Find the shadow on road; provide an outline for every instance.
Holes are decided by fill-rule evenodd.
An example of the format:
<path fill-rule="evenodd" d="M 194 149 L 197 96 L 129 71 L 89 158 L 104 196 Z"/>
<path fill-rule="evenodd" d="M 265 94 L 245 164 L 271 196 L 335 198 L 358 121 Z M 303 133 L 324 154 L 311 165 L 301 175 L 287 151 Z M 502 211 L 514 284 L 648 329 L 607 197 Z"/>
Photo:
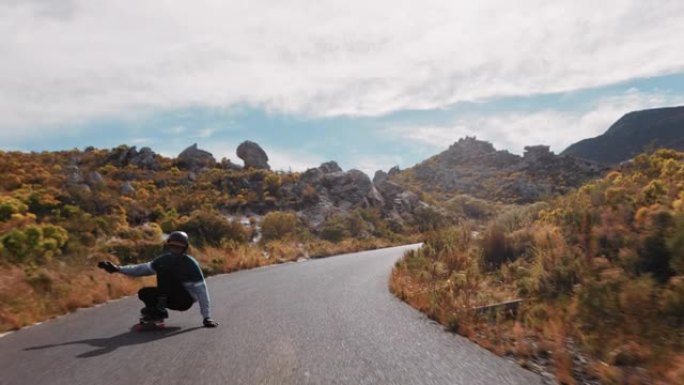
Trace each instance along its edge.
<path fill-rule="evenodd" d="M 193 331 L 203 327 L 197 327 L 191 328 L 180 331 L 181 327 L 168 327 L 161 330 L 147 331 L 141 332 L 135 331 L 131 331 L 107 338 L 102 338 L 86 339 L 66 342 L 57 344 L 53 344 L 31 347 L 24 349 L 26 351 L 46 349 L 69 345 L 85 344 L 93 346 L 97 349 L 77 355 L 78 358 L 85 358 L 94 357 L 110 353 L 121 347 L 142 344 L 161 339 L 168 338 Z"/>

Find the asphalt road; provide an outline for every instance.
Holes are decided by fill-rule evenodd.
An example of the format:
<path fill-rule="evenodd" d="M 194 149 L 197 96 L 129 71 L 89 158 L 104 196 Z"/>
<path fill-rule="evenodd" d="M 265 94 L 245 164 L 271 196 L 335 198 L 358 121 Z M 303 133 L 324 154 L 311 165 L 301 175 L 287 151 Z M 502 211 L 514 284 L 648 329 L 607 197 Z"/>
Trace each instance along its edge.
<path fill-rule="evenodd" d="M 393 264 L 408 247 L 400 247 L 269 267 L 210 278 L 208 283 L 213 305 L 213 317 L 223 324 L 215 329 L 200 328 L 201 318 L 197 305 L 185 312 L 172 312 L 165 331 L 137 332 L 129 330 L 136 321 L 141 303 L 135 298 L 127 298 L 71 314 L 0 338 L 0 385 L 188 384 L 540 384 L 540 377 L 490 353 L 463 338 L 448 332 L 390 294 L 388 290 L 388 275 Z"/>

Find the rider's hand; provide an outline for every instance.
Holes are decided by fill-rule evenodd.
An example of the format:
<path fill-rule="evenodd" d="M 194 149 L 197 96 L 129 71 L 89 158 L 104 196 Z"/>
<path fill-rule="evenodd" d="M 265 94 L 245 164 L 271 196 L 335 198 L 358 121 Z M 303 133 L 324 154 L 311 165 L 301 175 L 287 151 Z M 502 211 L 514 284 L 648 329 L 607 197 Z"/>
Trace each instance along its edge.
<path fill-rule="evenodd" d="M 220 324 L 210 318 L 205 318 L 203 321 L 203 326 L 209 328 L 213 328 L 218 326 Z"/>
<path fill-rule="evenodd" d="M 97 266 L 111 274 L 119 271 L 119 266 L 116 265 L 109 261 L 100 261 Z"/>

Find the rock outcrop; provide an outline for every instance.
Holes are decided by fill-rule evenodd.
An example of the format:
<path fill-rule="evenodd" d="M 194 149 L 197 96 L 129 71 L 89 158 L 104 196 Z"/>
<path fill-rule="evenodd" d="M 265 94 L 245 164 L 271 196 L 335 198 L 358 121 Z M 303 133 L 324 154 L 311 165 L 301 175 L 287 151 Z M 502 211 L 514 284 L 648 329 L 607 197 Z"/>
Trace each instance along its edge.
<path fill-rule="evenodd" d="M 66 175 L 66 179 L 67 185 L 76 185 L 80 184 L 84 182 L 84 178 L 81 174 L 79 167 L 76 165 L 69 165 L 64 168 Z"/>
<path fill-rule="evenodd" d="M 381 183 L 389 178 L 389 177 L 388 173 L 387 173 L 382 170 L 377 170 L 374 175 L 373 179 L 373 183 L 377 185 L 377 184 Z"/>
<path fill-rule="evenodd" d="M 108 163 L 109 163 L 117 167 L 123 167 L 131 165 L 150 170 L 158 170 L 160 167 L 159 156 L 148 147 L 143 147 L 138 152 L 136 146 L 130 147 L 123 145 L 114 149 L 108 159 Z"/>
<path fill-rule="evenodd" d="M 309 169 L 302 174 L 294 193 L 306 197 L 306 191 L 315 192 L 315 198 L 304 202 L 304 206 L 300 211 L 300 216 L 316 231 L 327 218 L 333 215 L 347 215 L 356 208 L 374 208 L 380 210 L 381 214 L 395 222 L 401 224 L 407 221 L 411 221 L 415 210 L 427 206 L 416 194 L 387 179 L 387 174 L 382 172 L 376 174 L 375 181 L 371 181 L 367 174 L 355 169 L 344 172 L 335 162 L 327 162 L 316 168 Z"/>
<path fill-rule="evenodd" d="M 134 195 L 136 192 L 135 188 L 132 185 L 129 181 L 125 181 L 121 188 L 121 194 L 126 195 Z"/>
<path fill-rule="evenodd" d="M 212 154 L 209 152 L 198 148 L 197 142 L 184 150 L 179 154 L 177 158 L 178 162 L 181 167 L 193 170 L 198 169 L 204 167 L 210 167 L 215 165 L 216 161 Z"/>
<path fill-rule="evenodd" d="M 103 177 L 100 173 L 96 171 L 93 171 L 89 173 L 87 178 L 87 182 L 90 187 L 94 187 L 97 188 L 102 187 L 106 185 L 105 181 Z"/>
<path fill-rule="evenodd" d="M 245 141 L 238 146 L 236 152 L 237 156 L 244 161 L 245 168 L 250 168 L 271 170 L 268 162 L 269 158 L 265 152 L 257 143 L 249 141 Z"/>
<path fill-rule="evenodd" d="M 403 172 L 390 176 L 390 180 L 405 182 L 447 199 L 451 196 L 464 193 L 479 198 L 508 202 L 523 203 L 531 202 L 558 194 L 563 194 L 574 188 L 578 187 L 590 179 L 600 176 L 605 169 L 593 163 L 568 157 L 555 155 L 548 146 L 527 146 L 523 157 L 504 151 L 497 151 L 492 144 L 475 138 L 466 137 L 453 144 L 445 151 L 413 167 L 409 173 Z"/>

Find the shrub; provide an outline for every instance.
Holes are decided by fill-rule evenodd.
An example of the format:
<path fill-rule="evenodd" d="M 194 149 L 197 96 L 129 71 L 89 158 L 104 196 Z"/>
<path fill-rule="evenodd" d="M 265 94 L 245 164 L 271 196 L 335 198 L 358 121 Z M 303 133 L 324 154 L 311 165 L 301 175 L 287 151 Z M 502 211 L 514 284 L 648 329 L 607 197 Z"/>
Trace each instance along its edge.
<path fill-rule="evenodd" d="M 10 257 L 10 262 L 17 263 L 28 263 L 33 262 L 44 263 L 49 261 L 52 257 L 61 253 L 61 249 L 65 246 L 69 238 L 68 233 L 64 228 L 54 225 L 29 225 L 21 229 L 14 229 L 2 237 L 1 241 L 6 254 Z"/>
<path fill-rule="evenodd" d="M 0 197 L 0 221 L 6 221 L 10 219 L 13 214 L 23 214 L 28 210 L 28 206 L 19 200 L 8 196 Z"/>
<path fill-rule="evenodd" d="M 661 236 L 656 235 L 652 235 L 645 238 L 639 250 L 640 259 L 637 265 L 638 272 L 643 273 L 650 273 L 661 282 L 665 282 L 673 273 L 670 267 L 670 251 L 667 247 L 665 239 Z"/>
<path fill-rule="evenodd" d="M 246 242 L 249 238 L 249 232 L 238 222 L 230 221 L 221 215 L 215 212 L 203 211 L 195 211 L 186 221 L 179 224 L 177 230 L 183 231 L 187 232 L 191 239 L 191 243 L 199 247 L 208 246 L 220 247 L 223 241 L 236 241 L 242 243 Z"/>
<path fill-rule="evenodd" d="M 264 240 L 269 241 L 284 238 L 293 234 L 295 234 L 297 227 L 297 218 L 295 214 L 290 212 L 273 211 L 266 214 L 262 220 L 261 227 Z"/>
<path fill-rule="evenodd" d="M 344 217 L 340 215 L 336 215 L 327 219 L 324 223 L 322 227 L 320 235 L 322 239 L 327 240 L 331 242 L 338 242 L 350 235 L 346 227 L 346 221 Z"/>
<path fill-rule="evenodd" d="M 676 326 L 680 326 L 684 325 L 684 279 L 680 278 L 673 278 L 663 294 L 662 307 L 665 315 L 672 318 Z"/>
<path fill-rule="evenodd" d="M 116 256 L 122 264 L 136 264 L 149 261 L 163 253 L 163 242 L 155 241 L 139 241 L 124 240 L 111 244 L 107 248 L 107 252 Z"/>
<path fill-rule="evenodd" d="M 479 219 L 484 219 L 493 215 L 495 211 L 495 208 L 493 204 L 487 201 L 466 195 L 458 195 L 447 201 L 446 206 L 449 210 L 453 211 L 455 214 L 464 216 L 468 218 Z"/>
<path fill-rule="evenodd" d="M 11 262 L 18 263 L 24 262 L 27 257 L 29 249 L 27 241 L 27 235 L 22 231 L 17 229 L 13 229 L 2 238 L 2 242 L 4 250 L 12 257 Z"/>
<path fill-rule="evenodd" d="M 265 177 L 264 181 L 266 189 L 271 195 L 277 195 L 282 183 L 280 176 L 276 174 L 270 174 Z"/>
<path fill-rule="evenodd" d="M 497 225 L 491 225 L 485 233 L 482 240 L 482 256 L 485 269 L 491 271 L 500 268 L 503 263 L 513 261 L 515 257 L 513 249 L 502 228 Z"/>

